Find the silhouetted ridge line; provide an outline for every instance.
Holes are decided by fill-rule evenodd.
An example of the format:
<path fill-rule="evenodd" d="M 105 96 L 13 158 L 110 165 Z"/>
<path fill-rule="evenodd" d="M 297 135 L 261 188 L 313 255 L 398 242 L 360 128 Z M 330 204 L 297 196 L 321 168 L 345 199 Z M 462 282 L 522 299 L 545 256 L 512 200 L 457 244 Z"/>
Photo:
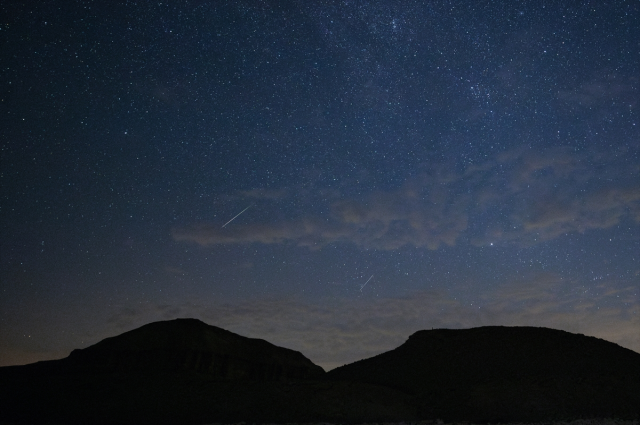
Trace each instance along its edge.
<path fill-rule="evenodd" d="M 347 423 L 416 421 L 440 418 L 446 421 L 489 422 L 531 422 L 588 418 L 640 419 L 640 354 L 600 339 L 546 328 L 494 326 L 459 330 L 440 329 L 416 332 L 394 350 L 338 368 L 326 373 L 299 352 L 279 347 L 260 339 L 247 338 L 193 319 L 179 319 L 152 323 L 73 352 L 66 359 L 0 368 L 0 423 L 41 423 L 152 424 L 253 422 L 260 423 L 328 422 Z"/>
<path fill-rule="evenodd" d="M 151 323 L 114 337 L 107 338 L 92 346 L 81 350 L 74 350 L 65 361 L 67 368 L 84 371 L 103 372 L 151 373 L 166 372 L 192 372 L 205 374 L 212 378 L 225 379 L 271 380 L 304 379 L 322 376 L 325 372 L 300 353 L 296 351 L 276 346 L 262 339 L 247 338 L 217 327 L 209 325 L 195 319 L 176 319 L 171 321 Z"/>
<path fill-rule="evenodd" d="M 451 420 L 538 420 L 555 417 L 588 416 L 637 418 L 640 414 L 640 354 L 600 339 L 547 328 L 493 326 L 459 330 L 440 329 L 417 331 L 406 342 L 394 350 L 335 369 L 327 373 L 328 380 L 353 381 L 385 386 L 399 390 L 416 397 L 419 415 L 425 417 L 439 417 Z"/>

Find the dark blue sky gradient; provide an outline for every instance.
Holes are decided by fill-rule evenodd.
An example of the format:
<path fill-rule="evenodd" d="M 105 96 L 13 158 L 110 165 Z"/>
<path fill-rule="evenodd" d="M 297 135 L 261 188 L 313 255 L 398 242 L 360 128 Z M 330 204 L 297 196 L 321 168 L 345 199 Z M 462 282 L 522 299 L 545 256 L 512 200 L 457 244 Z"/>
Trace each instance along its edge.
<path fill-rule="evenodd" d="M 1 140 L 0 255 L 0 366 L 63 357 L 71 351 L 154 320 L 189 317 L 301 351 L 326 369 L 394 348 L 419 328 L 495 325 L 547 326 L 597 336 L 640 352 L 640 103 L 640 6 L 635 2 L 517 2 L 293 1 L 46 2 L 30 5 L 12 1 L 2 5 L 0 91 Z"/>

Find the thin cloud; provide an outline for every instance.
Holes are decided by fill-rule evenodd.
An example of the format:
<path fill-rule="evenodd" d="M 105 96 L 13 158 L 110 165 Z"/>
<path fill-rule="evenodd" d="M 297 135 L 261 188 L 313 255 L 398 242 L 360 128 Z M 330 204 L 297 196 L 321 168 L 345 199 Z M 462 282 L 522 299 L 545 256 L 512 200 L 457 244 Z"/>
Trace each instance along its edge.
<path fill-rule="evenodd" d="M 296 220 L 273 223 L 240 224 L 221 228 L 207 222 L 183 228 L 174 229 L 172 233 L 174 240 L 194 242 L 203 245 L 246 243 L 260 242 L 265 244 L 288 243 L 314 248 L 319 248 L 335 242 L 350 242 L 367 249 L 391 250 L 407 245 L 436 249 L 442 245 L 454 245 L 460 234 L 466 229 L 468 218 L 465 210 L 470 201 L 470 196 L 457 194 L 448 188 L 423 186 L 417 191 L 408 185 L 399 190 L 373 193 L 363 200 L 337 200 L 329 205 L 330 217 L 307 216 Z"/>
<path fill-rule="evenodd" d="M 255 199 L 267 216 L 276 218 L 268 222 L 235 222 L 224 228 L 216 223 L 202 222 L 171 230 L 174 240 L 202 245 L 239 244 L 289 244 L 317 249 L 333 243 L 350 243 L 365 249 L 395 250 L 405 246 L 422 247 L 435 250 L 443 246 L 453 246 L 464 240 L 476 245 L 499 242 L 528 246 L 571 233 L 584 233 L 590 230 L 611 228 L 628 218 L 640 223 L 640 167 L 627 161 L 629 153 L 578 154 L 565 148 L 555 148 L 540 152 L 522 148 L 503 153 L 482 163 L 472 165 L 459 174 L 436 164 L 431 171 L 410 179 L 397 189 L 371 192 L 352 199 L 336 193 L 329 197 L 313 197 L 302 189 L 296 199 L 296 216 L 284 220 L 282 210 L 268 215 L 270 209 L 276 208 L 275 202 L 286 202 L 294 198 L 294 190 L 256 190 L 242 192 L 243 196 Z M 600 165 L 606 165 L 607 174 L 602 173 Z M 317 214 L 318 209 L 329 213 Z"/>
<path fill-rule="evenodd" d="M 479 191 L 481 204 L 485 210 L 502 204 L 503 220 L 486 223 L 485 231 L 470 238 L 476 246 L 499 241 L 526 246 L 553 239 L 569 233 L 583 233 L 595 229 L 605 229 L 617 225 L 627 218 L 640 223 L 640 173 L 637 166 L 626 160 L 628 153 L 616 152 L 609 154 L 572 154 L 565 149 L 559 148 L 540 153 L 532 153 L 526 150 L 508 152 L 499 156 L 498 163 L 507 168 L 504 186 L 488 185 Z M 607 164 L 607 175 L 598 169 L 601 164 Z"/>

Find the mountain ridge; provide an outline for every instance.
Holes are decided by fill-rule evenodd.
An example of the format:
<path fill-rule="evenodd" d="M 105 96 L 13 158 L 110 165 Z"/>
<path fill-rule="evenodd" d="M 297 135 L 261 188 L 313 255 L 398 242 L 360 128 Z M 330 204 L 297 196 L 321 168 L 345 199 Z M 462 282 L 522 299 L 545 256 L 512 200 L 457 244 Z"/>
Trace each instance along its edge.
<path fill-rule="evenodd" d="M 353 381 L 389 387 L 415 396 L 419 416 L 445 418 L 450 420 L 503 421 L 509 418 L 517 420 L 542 420 L 550 416 L 573 416 L 586 415 L 607 417 L 613 415 L 637 417 L 640 408 L 640 354 L 605 340 L 548 328 L 492 326 L 458 330 L 445 330 L 418 331 L 396 349 L 334 369 L 326 374 L 329 379 Z"/>
<path fill-rule="evenodd" d="M 605 340 L 548 328 L 491 326 L 467 329 L 441 329 L 417 331 L 395 349 L 326 372 L 299 352 L 274 345 L 262 339 L 248 338 L 194 319 L 177 319 L 169 321 L 154 322 L 99 342 L 82 350 L 75 350 L 64 359 L 0 368 L 0 423 L 130 423 L 277 422 L 392 422 L 437 419 L 474 422 L 525 422 L 590 417 L 640 419 L 640 354 Z"/>
<path fill-rule="evenodd" d="M 257 380 L 304 379 L 322 376 L 324 372 L 322 368 L 314 364 L 300 352 L 275 345 L 263 339 L 244 337 L 224 329 L 209 325 L 196 319 L 180 319 L 151 323 L 111 338 L 107 338 L 91 346 L 81 350 L 74 350 L 66 360 L 71 367 L 100 368 L 111 371 L 124 370 L 163 370 L 167 372 L 184 371 L 192 371 L 202 373 L 221 379 L 246 379 Z"/>

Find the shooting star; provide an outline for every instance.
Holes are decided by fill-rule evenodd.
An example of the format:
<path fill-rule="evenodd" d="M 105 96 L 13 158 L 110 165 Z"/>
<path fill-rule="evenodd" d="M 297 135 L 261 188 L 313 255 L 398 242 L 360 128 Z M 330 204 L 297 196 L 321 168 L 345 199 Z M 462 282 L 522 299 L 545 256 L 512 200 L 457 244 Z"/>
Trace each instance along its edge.
<path fill-rule="evenodd" d="M 251 205 L 250 205 L 235 216 L 223 225 L 222 228 L 223 228 L 233 221 L 234 220 L 240 215 L 245 212 L 245 211 L 251 207 Z"/>
<path fill-rule="evenodd" d="M 373 277 L 375 275 L 371 275 L 365 283 L 361 286 L 360 290 L 362 293 L 362 290 Z"/>

